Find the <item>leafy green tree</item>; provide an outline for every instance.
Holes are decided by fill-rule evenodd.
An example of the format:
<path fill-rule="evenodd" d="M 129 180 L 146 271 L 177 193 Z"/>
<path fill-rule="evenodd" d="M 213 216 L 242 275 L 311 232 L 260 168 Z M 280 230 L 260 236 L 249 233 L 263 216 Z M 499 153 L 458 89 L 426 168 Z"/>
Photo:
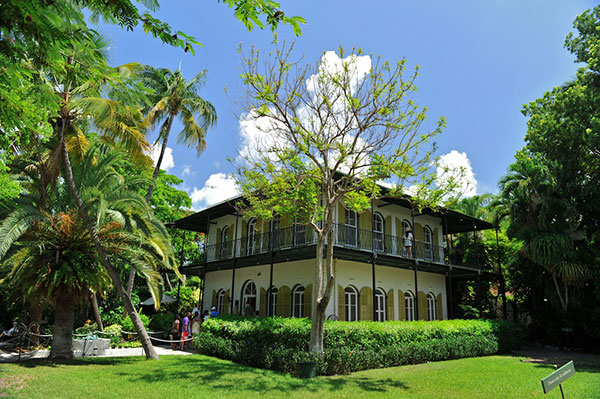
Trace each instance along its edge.
<path fill-rule="evenodd" d="M 3 279 L 15 282 L 17 290 L 27 297 L 47 297 L 54 303 L 55 315 L 52 350 L 52 358 L 72 358 L 72 338 L 74 307 L 78 300 L 87 299 L 91 291 L 106 290 L 111 284 L 111 278 L 99 259 L 88 229 L 64 183 L 59 183 L 49 208 L 39 208 L 40 193 L 24 196 L 17 201 L 13 210 L 0 227 L 0 255 L 6 255 L 6 266 L 10 267 Z M 128 262 L 144 275 L 155 300 L 160 298 L 160 268 L 174 268 L 174 260 L 167 233 L 163 225 L 153 217 L 151 211 L 141 196 L 136 193 L 140 179 L 125 181 L 113 168 L 122 156 L 117 152 L 110 153 L 110 148 L 99 149 L 91 148 L 74 168 L 74 179 L 81 192 L 81 199 L 92 218 L 97 236 L 111 261 L 117 263 Z"/>
<path fill-rule="evenodd" d="M 258 50 L 253 49 L 243 61 L 244 69 L 242 76 L 247 89 L 244 103 L 240 104 L 248 120 L 254 122 L 264 135 L 264 142 L 250 151 L 239 165 L 237 179 L 249 206 L 242 209 L 248 214 L 268 220 L 277 215 L 294 217 L 310 226 L 316 238 L 315 301 L 310 342 L 310 351 L 322 352 L 325 311 L 330 300 L 335 278 L 333 267 L 333 246 L 324 243 L 334 241 L 334 215 L 337 205 L 343 200 L 352 210 L 361 211 L 369 207 L 371 200 L 383 194 L 378 182 L 391 179 L 395 185 L 391 195 L 401 195 L 408 183 L 419 183 L 414 191 L 421 206 L 439 201 L 445 194 L 443 189 L 429 191 L 431 180 L 427 172 L 433 159 L 430 151 L 421 151 L 420 147 L 441 131 L 444 121 L 440 120 L 432 131 L 421 131 L 426 110 L 418 107 L 409 97 L 416 88 L 414 82 L 417 73 L 404 78 L 405 60 L 390 64 L 377 59 L 371 66 L 371 59 L 354 50 L 350 55 L 327 53 L 315 69 L 289 61 L 292 49 L 278 48 L 270 56 L 262 58 Z"/>

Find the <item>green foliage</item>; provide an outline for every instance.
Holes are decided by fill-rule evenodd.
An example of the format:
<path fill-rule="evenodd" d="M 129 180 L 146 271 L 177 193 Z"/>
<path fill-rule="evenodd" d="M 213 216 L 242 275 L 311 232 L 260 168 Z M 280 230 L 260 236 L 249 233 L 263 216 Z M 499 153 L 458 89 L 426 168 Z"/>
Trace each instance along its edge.
<path fill-rule="evenodd" d="M 177 309 L 177 302 L 168 303 L 164 305 L 166 310 L 170 311 L 170 312 L 182 315 L 189 310 L 191 312 L 198 302 L 198 294 L 197 290 L 193 287 L 189 286 L 181 286 L 180 289 L 176 287 L 171 291 L 166 292 L 166 294 L 171 296 L 176 299 L 179 292 L 179 306 Z"/>
<path fill-rule="evenodd" d="M 324 332 L 325 349 L 322 356 L 315 355 L 319 362 L 318 374 L 336 374 L 368 369 L 465 357 L 488 355 L 512 350 L 524 343 L 524 329 L 518 325 L 500 320 L 454 320 L 430 322 L 326 322 Z M 195 345 L 202 353 L 257 367 L 293 372 L 295 362 L 306 358 L 305 347 L 309 339 L 311 324 L 309 319 L 279 318 L 247 318 L 228 316 L 209 320 L 203 324 L 200 333 L 194 339 Z"/>
<path fill-rule="evenodd" d="M 135 333 L 136 330 L 130 317 L 127 315 L 123 320 L 122 326 L 122 330 L 131 333 L 131 332 Z M 138 313 L 139 316 L 143 324 L 146 329 L 149 327 L 150 322 L 150 318 L 146 315 L 142 313 Z"/>
<path fill-rule="evenodd" d="M 175 315 L 171 313 L 156 313 L 151 317 L 149 325 L 150 329 L 154 331 L 161 332 L 169 332 L 172 324 L 175 319 Z"/>
<path fill-rule="evenodd" d="M 121 332 L 123 327 L 119 324 L 113 324 L 104 328 L 104 329 L 101 334 L 100 332 L 98 335 L 111 340 L 111 345 L 115 344 L 119 344 L 122 340 Z"/>

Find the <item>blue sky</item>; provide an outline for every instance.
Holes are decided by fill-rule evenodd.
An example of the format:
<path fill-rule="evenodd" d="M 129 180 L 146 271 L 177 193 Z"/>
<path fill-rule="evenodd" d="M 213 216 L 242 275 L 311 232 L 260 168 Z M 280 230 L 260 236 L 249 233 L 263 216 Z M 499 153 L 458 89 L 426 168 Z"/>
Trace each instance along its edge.
<path fill-rule="evenodd" d="M 356 47 L 388 60 L 406 58 L 410 66 L 419 65 L 421 74 L 417 81 L 419 90 L 415 97 L 418 103 L 429 108 L 428 124 L 432 127 L 441 115 L 447 119 L 447 127 L 437 139 L 439 156 L 455 151 L 467 154 L 477 183 L 476 193 L 496 192 L 498 181 L 514 158 L 515 151 L 523 147 L 527 120 L 520 112 L 522 105 L 539 97 L 547 90 L 573 77 L 577 68 L 572 55 L 562 47 L 576 15 L 596 5 L 595 1 L 573 0 L 436 0 L 375 0 L 367 1 L 343 0 L 282 1 L 282 9 L 289 15 L 299 15 L 307 19 L 301 36 L 296 39 L 296 49 L 305 56 L 306 62 L 316 63 L 324 51 Z M 215 0 L 163 0 L 157 16 L 178 29 L 197 38 L 204 46 L 196 49 L 195 56 L 165 45 L 140 30 L 127 32 L 114 26 L 103 25 L 98 28 L 112 43 L 109 53 L 112 64 L 117 65 L 133 61 L 176 70 L 180 63 L 183 75 L 190 79 L 202 69 L 208 69 L 207 83 L 200 95 L 217 107 L 219 122 L 207 135 L 208 149 L 197 159 L 194 151 L 175 143 L 181 125 L 175 124 L 169 145 L 174 160 L 168 172 L 185 180 L 181 186 L 193 197 L 195 210 L 231 195 L 233 188 L 226 175 L 234 170 L 226 159 L 235 157 L 243 140 L 238 123 L 239 113 L 231 100 L 243 93 L 239 70 L 240 58 L 237 49 L 241 43 L 246 49 L 253 44 L 262 49 L 271 49 L 271 30 L 248 32 L 233 16 L 233 11 Z M 291 28 L 283 26 L 278 29 L 280 39 L 293 39 Z M 462 160 L 453 153 L 448 162 Z"/>

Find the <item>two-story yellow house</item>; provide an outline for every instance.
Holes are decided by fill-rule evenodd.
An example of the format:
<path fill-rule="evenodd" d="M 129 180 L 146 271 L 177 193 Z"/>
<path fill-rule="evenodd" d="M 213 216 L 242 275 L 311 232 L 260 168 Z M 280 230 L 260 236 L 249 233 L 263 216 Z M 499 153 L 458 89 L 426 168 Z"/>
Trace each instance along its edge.
<path fill-rule="evenodd" d="M 492 228 L 490 223 L 450 210 L 425 210 L 419 213 L 413 210 L 408 199 L 389 198 L 374 201 L 371 209 L 359 214 L 338 204 L 335 217 L 334 265 L 336 284 L 326 312 L 328 318 L 351 321 L 358 320 L 428 320 L 452 318 L 452 279 L 481 277 L 483 273 L 474 265 L 452 264 L 445 238 L 448 234 L 455 234 Z M 242 198 L 236 197 L 174 222 L 173 227 L 205 233 L 207 238 L 202 259 L 188 262 L 181 270 L 183 274 L 202 276 L 204 281 L 202 306 L 204 311 L 215 305 L 220 314 L 227 313 L 257 314 L 262 316 L 311 317 L 314 305 L 312 290 L 315 278 L 315 237 L 310 227 L 282 217 L 269 221 L 250 219 L 238 215 L 234 204 Z M 413 240 L 407 239 L 407 231 L 412 231 Z"/>

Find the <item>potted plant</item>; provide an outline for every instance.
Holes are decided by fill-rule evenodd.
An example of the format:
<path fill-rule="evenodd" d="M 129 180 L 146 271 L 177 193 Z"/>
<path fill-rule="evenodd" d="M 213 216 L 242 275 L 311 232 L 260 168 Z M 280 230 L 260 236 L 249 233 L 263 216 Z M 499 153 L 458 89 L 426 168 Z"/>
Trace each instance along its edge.
<path fill-rule="evenodd" d="M 310 352 L 302 351 L 295 354 L 293 358 L 294 358 L 296 369 L 296 373 L 299 378 L 313 378 L 316 376 L 316 372 L 317 364 L 320 359 L 320 355 L 315 352 Z"/>

